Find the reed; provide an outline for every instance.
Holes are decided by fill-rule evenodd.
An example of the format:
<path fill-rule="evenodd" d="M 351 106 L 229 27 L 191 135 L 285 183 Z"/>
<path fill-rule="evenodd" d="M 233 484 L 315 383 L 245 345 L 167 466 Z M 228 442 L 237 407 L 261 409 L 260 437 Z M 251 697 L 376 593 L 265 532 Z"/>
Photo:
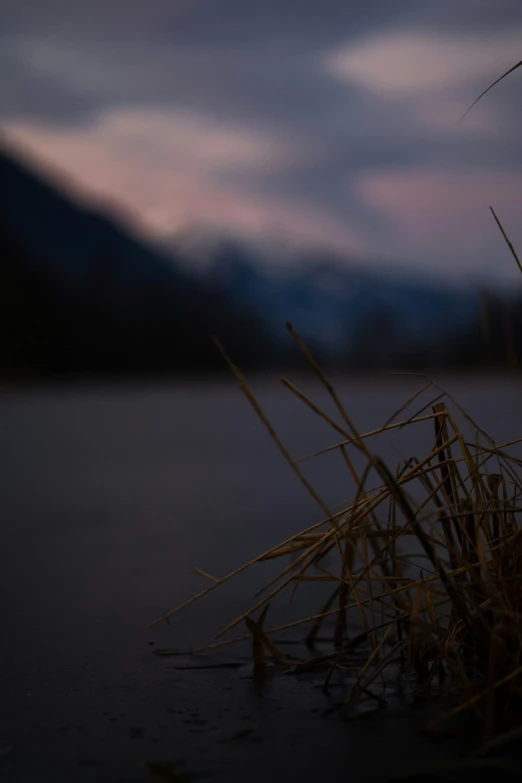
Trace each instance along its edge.
<path fill-rule="evenodd" d="M 480 716 L 485 741 L 499 743 L 498 731 L 511 719 L 507 740 L 522 729 L 522 529 L 521 525 L 522 461 L 509 452 L 522 438 L 497 445 L 446 390 L 426 377 L 421 388 L 380 427 L 360 434 L 334 387 L 290 323 L 286 327 L 335 406 L 335 419 L 286 378 L 281 379 L 285 388 L 335 432 L 336 441 L 330 448 L 296 459 L 292 457 L 268 419 L 248 382 L 219 342 L 215 341 L 240 387 L 295 475 L 321 508 L 324 520 L 304 529 L 220 579 L 198 570 L 209 586 L 188 601 L 157 619 L 151 626 L 166 620 L 254 565 L 279 559 L 284 563 L 278 575 L 267 582 L 249 610 L 232 619 L 203 650 L 250 639 L 255 673 L 263 672 L 269 658 L 284 670 L 296 673 L 322 668 L 326 670 L 326 689 L 335 673 L 353 672 L 344 700 L 351 705 L 363 698 L 384 701 L 372 685 L 399 659 L 405 677 L 412 673 L 416 692 L 447 691 L 458 698 L 445 718 L 470 709 Z M 337 450 L 356 490 L 341 510 L 333 513 L 304 474 L 302 462 Z M 417 425 L 430 426 L 431 440 L 424 456 L 403 461 L 394 472 L 368 447 L 369 438 Z M 305 582 L 331 586 L 329 597 L 321 612 L 311 612 L 287 624 L 265 628 L 268 606 Z M 301 629 L 310 648 L 320 635 L 329 637 L 330 649 L 299 659 L 287 655 L 279 642 L 289 630 Z M 365 470 L 355 469 L 354 453 L 364 456 Z M 225 638 L 238 627 L 246 627 L 246 634 Z M 430 401 L 418 407 L 421 396 L 427 394 Z M 335 565 L 324 566 L 326 555 Z M 436 730 L 437 717 L 427 728 Z M 165 656 L 176 651 L 158 650 Z"/>

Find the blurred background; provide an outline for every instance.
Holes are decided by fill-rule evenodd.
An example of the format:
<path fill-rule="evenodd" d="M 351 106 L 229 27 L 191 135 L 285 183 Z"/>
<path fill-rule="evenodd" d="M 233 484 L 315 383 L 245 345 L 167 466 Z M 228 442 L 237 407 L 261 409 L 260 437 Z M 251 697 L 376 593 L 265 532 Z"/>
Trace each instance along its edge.
<path fill-rule="evenodd" d="M 339 372 L 393 369 L 515 371 L 522 346 L 522 277 L 488 208 L 493 206 L 514 246 L 522 248 L 521 70 L 504 80 L 459 123 L 460 117 L 479 93 L 522 57 L 522 9 L 518 0 L 490 0 L 337 2 L 333 0 L 267 0 L 262 4 L 237 0 L 92 0 L 88 4 L 66 0 L 1 0 L 0 51 L 3 77 L 0 87 L 0 373 L 4 383 L 17 382 L 192 376 L 227 371 L 210 337 L 215 333 L 242 367 L 263 372 L 303 363 L 283 325 L 289 320 L 325 364 Z"/>

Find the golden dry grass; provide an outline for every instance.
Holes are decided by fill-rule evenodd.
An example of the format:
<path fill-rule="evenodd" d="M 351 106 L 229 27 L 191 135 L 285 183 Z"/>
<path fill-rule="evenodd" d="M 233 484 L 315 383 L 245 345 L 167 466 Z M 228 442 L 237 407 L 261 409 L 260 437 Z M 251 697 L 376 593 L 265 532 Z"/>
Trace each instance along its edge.
<path fill-rule="evenodd" d="M 196 596 L 154 621 L 155 626 L 254 565 L 280 558 L 287 564 L 267 583 L 252 606 L 221 629 L 207 649 L 251 638 L 255 671 L 263 671 L 268 657 L 293 673 L 327 666 L 327 685 L 335 670 L 345 671 L 357 656 L 357 669 L 345 701 L 353 704 L 362 694 L 381 700 L 369 686 L 400 655 L 406 671 L 414 672 L 418 690 L 447 689 L 459 696 L 451 715 L 471 708 L 482 717 L 485 739 L 491 741 L 506 715 L 518 716 L 522 697 L 522 529 L 519 524 L 522 462 L 508 452 L 522 437 L 498 446 L 443 388 L 428 380 L 385 424 L 371 432 L 359 433 L 334 388 L 290 324 L 289 331 L 335 405 L 337 421 L 312 402 L 305 393 L 285 378 L 281 383 L 342 438 L 329 449 L 295 460 L 283 445 L 241 372 L 217 343 L 240 386 L 288 464 L 323 511 L 324 520 L 301 531 L 220 579 L 198 570 L 210 584 Z M 300 462 L 337 449 L 357 490 L 348 504 L 334 514 L 304 475 Z M 421 422 L 432 422 L 432 443 L 424 457 L 407 461 L 394 473 L 367 447 L 368 437 L 406 427 L 415 427 Z M 331 595 L 321 612 L 307 615 L 285 625 L 265 629 L 266 610 L 288 588 L 295 591 L 302 582 L 331 584 Z M 325 626 L 332 626 L 330 651 L 302 660 L 287 657 L 278 646 L 278 639 L 291 628 L 302 628 L 310 645 Z M 415 413 L 406 414 L 425 392 L 435 395 Z M 354 466 L 353 450 L 363 455 L 366 467 L 360 475 Z M 238 626 L 246 626 L 247 635 L 221 640 Z M 412 576 L 411 559 L 414 554 L 426 564 Z M 515 725 L 505 737 L 510 739 L 522 724 L 516 716 Z M 325 556 L 336 559 L 337 566 L 324 566 Z M 378 486 L 367 488 L 371 476 L 378 476 Z M 357 613 L 357 634 L 352 618 Z"/>

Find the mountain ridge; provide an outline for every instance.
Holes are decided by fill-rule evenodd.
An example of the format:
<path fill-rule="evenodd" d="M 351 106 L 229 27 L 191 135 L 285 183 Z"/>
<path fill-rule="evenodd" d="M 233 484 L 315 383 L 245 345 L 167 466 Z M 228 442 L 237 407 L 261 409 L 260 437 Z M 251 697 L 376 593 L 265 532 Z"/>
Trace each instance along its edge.
<path fill-rule="evenodd" d="M 289 320 L 320 359 L 336 367 L 430 366 L 480 361 L 480 316 L 478 293 L 368 268 L 344 261 L 333 251 L 282 249 L 279 267 L 277 245 L 264 245 L 271 258 L 263 258 L 263 248 L 229 236 L 207 245 L 196 259 L 187 242 L 171 240 L 169 245 L 144 240 L 116 217 L 104 214 L 98 205 L 75 203 L 72 194 L 8 149 L 0 149 L 0 235 L 3 335 L 4 365 L 60 374 L 214 372 L 225 367 L 211 339 L 215 333 L 235 360 L 245 367 L 289 366 L 298 360 L 284 325 Z M 496 340 L 499 336 L 501 300 L 490 295 L 496 314 Z"/>

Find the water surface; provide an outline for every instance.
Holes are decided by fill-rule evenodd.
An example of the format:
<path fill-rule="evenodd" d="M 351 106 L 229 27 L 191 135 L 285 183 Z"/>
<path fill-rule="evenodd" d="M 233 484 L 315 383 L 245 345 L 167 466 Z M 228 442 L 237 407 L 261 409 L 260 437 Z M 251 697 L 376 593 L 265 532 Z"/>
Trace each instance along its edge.
<path fill-rule="evenodd" d="M 229 780 L 238 758 L 257 759 L 252 779 L 266 779 L 275 763 L 321 769 L 304 738 L 316 731 L 316 742 L 334 756 L 324 780 L 342 779 L 344 747 L 350 747 L 354 780 L 368 775 L 368 749 L 376 730 L 390 755 L 375 761 L 373 774 L 382 775 L 393 765 L 414 765 L 433 752 L 420 744 L 404 759 L 389 731 L 404 731 L 416 721 L 405 715 L 384 714 L 373 728 L 331 724 L 326 731 L 317 714 L 325 705 L 321 690 L 302 690 L 300 683 L 277 685 L 270 699 L 258 698 L 235 670 L 218 675 L 174 672 L 171 660 L 152 656 L 154 646 L 172 647 L 207 641 L 227 620 L 248 608 L 253 591 L 271 570 L 253 573 L 166 624 L 147 631 L 147 624 L 208 584 L 192 571 L 194 565 L 219 576 L 324 516 L 287 464 L 234 382 L 186 383 L 171 386 L 40 390 L 3 393 L 0 402 L 2 549 L 3 643 L 0 654 L 5 708 L 0 723 L 0 746 L 14 748 L 0 762 L 4 780 L 143 780 L 139 762 L 181 756 L 190 773 L 211 772 L 214 780 Z M 342 438 L 274 379 L 259 379 L 252 384 L 263 407 L 292 456 L 296 458 L 337 442 Z M 517 381 L 444 380 L 445 386 L 498 443 L 522 436 L 522 406 Z M 423 383 L 418 379 L 390 380 L 343 380 L 337 386 L 346 408 L 361 433 L 382 425 Z M 333 453 L 302 464 L 328 506 L 351 497 L 353 487 L 339 454 Z M 431 422 L 368 443 L 392 465 L 404 457 L 423 456 L 434 442 Z M 243 743 L 219 744 L 219 737 L 252 719 L 253 713 L 262 728 Z M 314 380 L 298 378 L 295 383 L 333 416 L 336 412 L 324 391 Z M 196 711 L 203 723 L 187 721 L 190 710 Z M 281 779 L 294 779 L 288 770 Z"/>

